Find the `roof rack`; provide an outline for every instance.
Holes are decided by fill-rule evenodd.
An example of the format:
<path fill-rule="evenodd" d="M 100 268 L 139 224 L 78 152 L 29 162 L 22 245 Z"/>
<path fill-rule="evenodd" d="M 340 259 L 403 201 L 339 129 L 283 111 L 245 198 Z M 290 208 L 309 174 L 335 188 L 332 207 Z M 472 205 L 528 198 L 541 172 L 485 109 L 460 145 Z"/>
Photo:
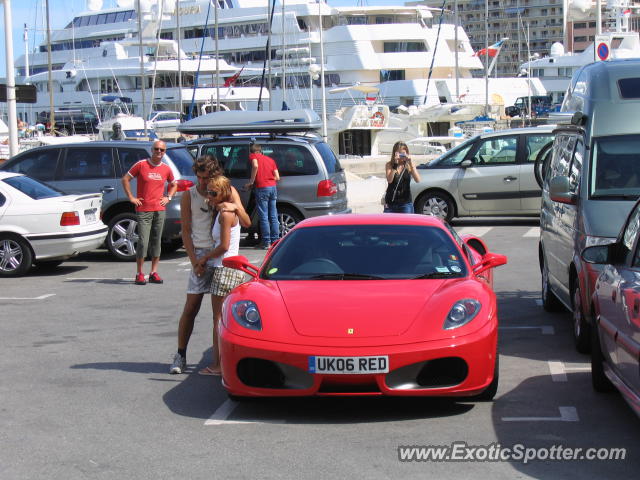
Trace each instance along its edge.
<path fill-rule="evenodd" d="M 312 109 L 298 109 L 294 110 L 274 111 L 239 111 L 241 110 L 215 112 L 203 115 L 178 125 L 178 131 L 187 134 L 197 134 L 204 135 L 243 133 L 277 133 L 306 132 L 320 129 L 322 124 L 319 116 Z"/>

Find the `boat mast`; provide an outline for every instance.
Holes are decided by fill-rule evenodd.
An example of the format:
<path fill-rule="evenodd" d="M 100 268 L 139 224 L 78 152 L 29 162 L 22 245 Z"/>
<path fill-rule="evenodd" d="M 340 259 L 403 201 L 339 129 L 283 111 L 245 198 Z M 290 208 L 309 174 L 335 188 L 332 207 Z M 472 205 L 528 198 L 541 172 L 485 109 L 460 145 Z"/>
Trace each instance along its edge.
<path fill-rule="evenodd" d="M 177 0 L 175 8 L 176 18 L 176 27 L 177 31 L 176 34 L 177 38 L 178 56 L 178 77 L 179 99 L 179 107 L 180 115 L 183 116 L 183 98 L 182 93 L 183 84 L 182 80 L 181 57 L 182 52 L 181 45 L 181 39 L 180 16 L 180 0 Z"/>
<path fill-rule="evenodd" d="M 8 113 L 9 145 L 10 156 L 16 155 L 18 151 L 17 116 L 16 107 L 16 93 L 14 72 L 13 51 L 12 24 L 11 4 L 10 0 L 4 0 L 5 41 L 6 57 L 6 97 Z"/>
<path fill-rule="evenodd" d="M 457 0 L 454 0 L 454 33 L 455 55 L 455 87 L 456 101 L 459 101 L 459 63 L 458 34 L 458 4 Z"/>
<path fill-rule="evenodd" d="M 286 57 L 287 53 L 286 50 L 285 27 L 285 0 L 281 0 L 282 4 L 282 19 L 281 23 L 282 29 L 282 88 L 283 103 L 281 109 L 284 110 L 286 105 Z"/>
<path fill-rule="evenodd" d="M 142 115 L 144 122 L 144 136 L 147 137 L 148 135 L 147 120 L 147 115 L 145 91 L 144 57 L 143 53 L 142 36 L 142 31 L 141 16 L 142 18 L 141 4 L 140 0 L 136 0 L 137 19 L 138 31 L 138 40 L 140 63 L 141 88 L 142 110 Z"/>
<path fill-rule="evenodd" d="M 326 101 L 325 78 L 324 62 L 325 62 L 324 54 L 323 35 L 323 27 L 321 7 L 322 3 L 320 0 L 318 4 L 319 38 L 320 46 L 320 72 L 322 112 L 322 135 L 323 141 L 327 142 L 327 116 Z"/>
<path fill-rule="evenodd" d="M 50 109 L 49 124 L 50 122 L 50 131 L 53 132 L 55 125 L 55 112 L 53 96 L 52 64 L 51 51 L 51 34 L 50 23 L 49 4 L 49 0 L 45 0 L 46 12 L 46 21 L 47 43 L 47 51 L 48 73 L 48 85 Z"/>
<path fill-rule="evenodd" d="M 219 4 L 218 0 L 215 0 L 214 21 L 214 26 L 215 30 L 214 37 L 214 45 L 216 58 L 215 63 L 216 61 L 216 112 L 220 112 L 220 80 L 219 57 L 219 46 L 218 42 L 219 38 L 218 25 L 218 12 Z M 228 89 L 232 88 L 230 86 Z"/>
<path fill-rule="evenodd" d="M 489 97 L 488 93 L 489 89 L 489 44 L 488 21 L 489 14 L 488 11 L 488 0 L 485 0 L 485 112 L 485 116 L 489 117 L 489 103 L 488 99 Z"/>

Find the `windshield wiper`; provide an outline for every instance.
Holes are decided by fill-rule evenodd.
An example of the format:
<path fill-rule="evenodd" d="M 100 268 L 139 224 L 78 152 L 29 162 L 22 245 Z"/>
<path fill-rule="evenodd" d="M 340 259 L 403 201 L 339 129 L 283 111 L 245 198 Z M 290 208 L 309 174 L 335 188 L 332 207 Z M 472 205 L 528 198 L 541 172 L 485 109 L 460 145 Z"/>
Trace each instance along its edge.
<path fill-rule="evenodd" d="M 329 274 L 324 274 L 316 275 L 309 278 L 315 280 L 323 280 L 327 279 L 350 280 L 362 279 L 367 280 L 382 280 L 385 278 L 377 276 L 365 274 L 349 273 L 333 273 Z"/>
<path fill-rule="evenodd" d="M 453 276 L 457 276 L 461 275 L 459 273 L 449 272 L 432 272 L 430 273 L 425 273 L 425 274 L 414 277 L 412 278 L 415 279 L 436 279 L 445 278 Z"/>

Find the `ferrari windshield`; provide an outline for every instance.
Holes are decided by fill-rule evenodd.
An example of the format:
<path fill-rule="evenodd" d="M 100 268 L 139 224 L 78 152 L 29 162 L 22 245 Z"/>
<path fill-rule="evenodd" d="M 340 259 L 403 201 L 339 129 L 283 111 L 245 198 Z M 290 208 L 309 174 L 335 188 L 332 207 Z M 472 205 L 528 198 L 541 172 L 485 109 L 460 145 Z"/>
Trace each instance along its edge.
<path fill-rule="evenodd" d="M 458 247 L 445 231 L 436 227 L 407 225 L 340 225 L 300 228 L 292 231 L 283 238 L 261 273 L 262 278 L 276 280 L 370 280 L 436 278 L 454 278 L 466 275 L 466 267 Z"/>

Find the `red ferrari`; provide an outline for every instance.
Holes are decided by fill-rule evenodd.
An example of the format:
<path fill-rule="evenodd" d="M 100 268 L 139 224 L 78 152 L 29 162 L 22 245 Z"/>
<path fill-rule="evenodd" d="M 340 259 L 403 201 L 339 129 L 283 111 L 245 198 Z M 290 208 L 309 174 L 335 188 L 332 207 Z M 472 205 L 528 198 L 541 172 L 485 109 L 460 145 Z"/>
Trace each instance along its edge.
<path fill-rule="evenodd" d="M 506 263 L 506 256 L 490 253 L 481 239 L 470 236 L 462 238 L 448 225 L 432 216 L 399 214 L 343 215 L 315 217 L 299 223 L 268 252 L 261 268 L 251 265 L 242 255 L 224 259 L 225 266 L 240 269 L 253 278 L 233 290 L 225 300 L 219 334 L 223 383 L 231 397 L 257 396 L 361 395 L 466 396 L 487 399 L 494 398 L 498 383 L 497 329 L 498 325 L 496 297 L 492 287 L 492 268 Z"/>

